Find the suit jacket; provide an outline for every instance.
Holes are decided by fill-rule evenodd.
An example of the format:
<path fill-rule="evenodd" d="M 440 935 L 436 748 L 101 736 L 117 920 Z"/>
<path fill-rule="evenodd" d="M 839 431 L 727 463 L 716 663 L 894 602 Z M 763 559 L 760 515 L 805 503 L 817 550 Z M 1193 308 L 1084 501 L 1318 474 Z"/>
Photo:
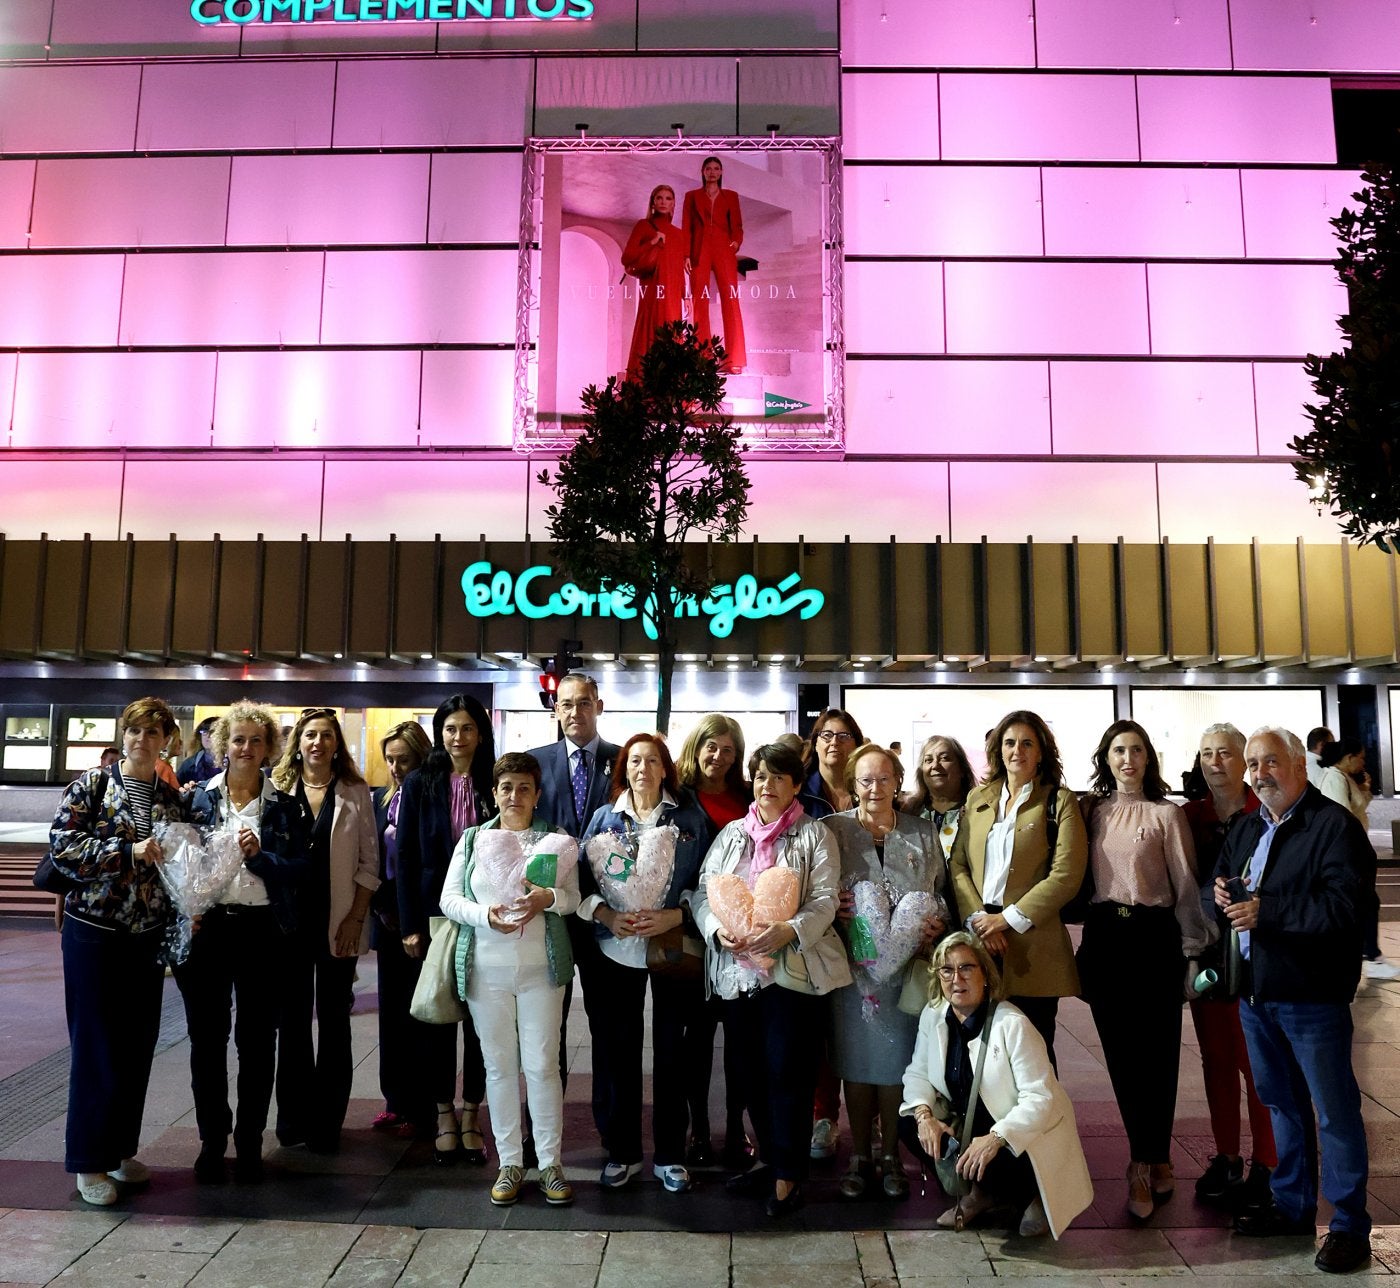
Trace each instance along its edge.
<path fill-rule="evenodd" d="M 737 255 L 737 249 L 743 241 L 743 228 L 738 195 L 733 191 L 721 189 L 713 205 L 708 199 L 703 188 L 688 191 L 684 200 L 684 224 L 690 248 L 689 255 L 693 266 L 699 262 L 702 246 L 708 233 L 729 255 Z M 737 246 L 731 251 L 728 244 L 731 240 Z"/>
<path fill-rule="evenodd" d="M 597 810 L 608 803 L 613 766 L 620 752 L 620 747 L 601 739 L 591 765 L 587 797 L 581 819 L 575 816 L 571 772 L 568 758 L 569 744 L 561 739 L 552 744 L 534 749 L 529 752 L 539 763 L 542 771 L 541 791 L 535 808 L 535 818 L 547 821 L 577 839 L 581 837 Z M 588 875 L 581 872 L 581 881 L 588 882 Z"/>
<path fill-rule="evenodd" d="M 373 893 L 379 886 L 379 844 L 370 789 L 364 782 L 351 783 L 336 781 L 330 841 L 329 901 L 330 911 L 327 929 L 327 941 L 333 953 L 337 929 L 351 910 L 357 886 L 363 886 Z M 369 949 L 370 928 L 368 917 L 362 928 L 357 951 L 362 954 Z M 319 927 L 307 925 L 298 929 L 313 935 L 319 933 Z"/>
<path fill-rule="evenodd" d="M 398 815 L 396 880 L 400 928 L 403 936 L 428 933 L 428 918 L 440 914 L 440 900 L 444 882 L 456 844 L 453 834 L 451 811 L 445 779 L 440 783 L 438 792 L 428 792 L 421 770 L 414 770 L 404 781 Z M 478 821 L 484 822 L 495 812 L 493 806 L 478 794 L 475 801 Z"/>
<path fill-rule="evenodd" d="M 1060 997 L 1077 995 L 1080 987 L 1071 944 L 1059 910 L 1079 892 L 1087 860 L 1087 836 L 1075 794 L 1037 783 L 1016 815 L 1012 860 L 1005 888 L 1004 905 L 1014 904 L 1034 924 L 1027 933 L 1008 932 L 1008 946 L 1001 968 L 1008 996 Z M 950 863 L 959 914 L 965 918 L 982 908 L 986 846 L 1005 780 L 1000 778 L 975 788 L 967 798 Z M 1047 807 L 1054 800 L 1055 840 L 1053 851 L 1049 846 Z"/>

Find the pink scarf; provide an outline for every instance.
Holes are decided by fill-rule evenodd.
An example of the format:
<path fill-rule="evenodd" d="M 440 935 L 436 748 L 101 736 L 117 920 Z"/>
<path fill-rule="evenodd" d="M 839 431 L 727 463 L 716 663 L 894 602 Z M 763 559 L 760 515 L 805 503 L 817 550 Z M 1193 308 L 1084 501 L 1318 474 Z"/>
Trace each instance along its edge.
<path fill-rule="evenodd" d="M 805 812 L 800 800 L 795 798 L 778 819 L 771 823 L 762 822 L 756 802 L 750 806 L 743 819 L 743 828 L 754 845 L 754 852 L 746 884 L 752 889 L 757 877 L 764 871 L 774 866 L 777 858 L 776 842 Z"/>

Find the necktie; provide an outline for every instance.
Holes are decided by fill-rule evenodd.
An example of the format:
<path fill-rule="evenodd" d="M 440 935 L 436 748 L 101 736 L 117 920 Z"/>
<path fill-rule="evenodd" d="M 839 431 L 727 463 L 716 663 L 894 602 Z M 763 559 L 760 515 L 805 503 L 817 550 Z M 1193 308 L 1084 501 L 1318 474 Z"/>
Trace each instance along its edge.
<path fill-rule="evenodd" d="M 581 823 L 586 821 L 584 815 L 587 800 L 589 776 L 587 759 L 588 753 L 583 750 L 573 752 L 573 766 L 571 779 L 574 802 L 575 816 Z"/>

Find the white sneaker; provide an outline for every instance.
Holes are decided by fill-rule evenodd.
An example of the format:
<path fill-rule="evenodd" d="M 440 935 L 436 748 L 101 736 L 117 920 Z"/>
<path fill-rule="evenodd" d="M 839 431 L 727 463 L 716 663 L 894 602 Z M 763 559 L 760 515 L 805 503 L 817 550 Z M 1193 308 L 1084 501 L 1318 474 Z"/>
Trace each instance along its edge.
<path fill-rule="evenodd" d="M 831 1119 L 821 1118 L 814 1123 L 810 1145 L 810 1157 L 814 1160 L 828 1159 L 836 1153 L 836 1125 Z"/>
<path fill-rule="evenodd" d="M 653 1168 L 653 1175 L 660 1180 L 667 1191 L 673 1193 L 683 1193 L 689 1191 L 693 1185 L 693 1181 L 687 1168 L 681 1165 L 664 1165 L 656 1164 Z"/>
<path fill-rule="evenodd" d="M 77 1186 L 78 1192 L 83 1201 L 96 1206 L 109 1206 L 115 1204 L 118 1198 L 117 1184 L 106 1173 L 78 1173 L 77 1178 Z"/>
<path fill-rule="evenodd" d="M 151 1178 L 151 1171 L 146 1165 L 136 1158 L 129 1158 L 123 1160 L 119 1168 L 109 1172 L 108 1175 L 114 1180 L 121 1183 L 133 1185 L 140 1185 L 148 1183 Z"/>
<path fill-rule="evenodd" d="M 1363 972 L 1366 978 L 1385 981 L 1400 979 L 1400 967 L 1387 961 L 1384 957 L 1363 960 Z"/>

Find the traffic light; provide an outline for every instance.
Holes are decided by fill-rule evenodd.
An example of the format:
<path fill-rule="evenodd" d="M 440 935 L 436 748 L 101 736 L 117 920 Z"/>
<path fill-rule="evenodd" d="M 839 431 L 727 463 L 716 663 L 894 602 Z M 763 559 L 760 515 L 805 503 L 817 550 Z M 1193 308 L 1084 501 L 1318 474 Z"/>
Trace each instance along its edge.
<path fill-rule="evenodd" d="M 557 692 L 560 676 L 555 657 L 549 657 L 544 660 L 543 670 L 539 678 L 541 691 L 539 696 L 543 708 L 552 712 L 555 708 Z"/>
<path fill-rule="evenodd" d="M 573 639 L 562 639 L 558 640 L 558 647 L 555 657 L 556 666 L 555 671 L 556 675 L 561 678 L 572 673 L 580 672 L 583 666 L 582 659 L 576 651 L 582 648 L 582 641 Z"/>

